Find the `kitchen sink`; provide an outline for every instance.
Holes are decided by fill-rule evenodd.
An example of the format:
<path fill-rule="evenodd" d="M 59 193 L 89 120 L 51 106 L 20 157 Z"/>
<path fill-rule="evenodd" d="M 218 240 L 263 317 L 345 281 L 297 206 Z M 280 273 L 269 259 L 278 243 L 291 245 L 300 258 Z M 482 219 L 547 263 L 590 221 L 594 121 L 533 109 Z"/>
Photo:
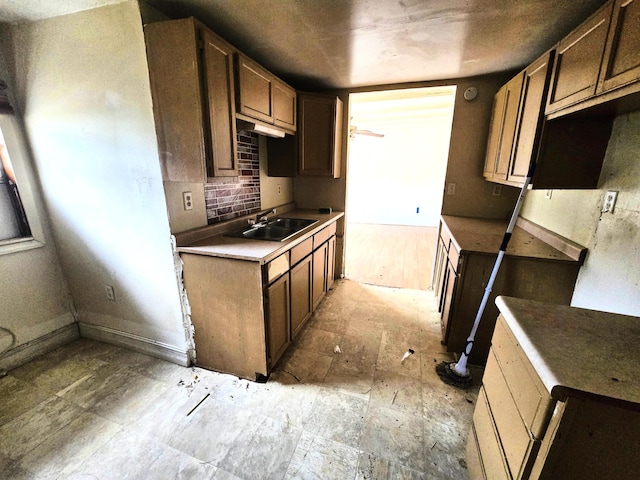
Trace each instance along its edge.
<path fill-rule="evenodd" d="M 227 237 L 241 238 L 272 241 L 283 241 L 294 235 L 305 228 L 316 223 L 317 220 L 304 219 L 298 218 L 276 218 L 265 224 L 254 225 L 252 227 L 224 234 Z"/>

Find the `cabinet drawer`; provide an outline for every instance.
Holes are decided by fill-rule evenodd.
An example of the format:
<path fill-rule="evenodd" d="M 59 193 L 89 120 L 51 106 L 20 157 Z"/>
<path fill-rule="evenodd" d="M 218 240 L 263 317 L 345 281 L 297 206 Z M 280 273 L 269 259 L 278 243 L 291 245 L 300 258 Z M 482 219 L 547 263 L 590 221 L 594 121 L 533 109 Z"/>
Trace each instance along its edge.
<path fill-rule="evenodd" d="M 485 388 L 481 388 L 477 401 L 473 419 L 473 427 L 480 452 L 482 466 L 485 474 L 485 478 L 489 480 L 511 480 L 506 463 L 490 411 L 484 389 Z"/>
<path fill-rule="evenodd" d="M 328 230 L 328 238 L 336 234 L 337 228 L 337 222 L 334 222 L 329 225 L 325 228 Z"/>
<path fill-rule="evenodd" d="M 291 267 L 295 265 L 301 260 L 311 253 L 313 248 L 313 239 L 311 237 L 291 249 L 290 254 L 290 259 Z"/>
<path fill-rule="evenodd" d="M 500 315 L 496 324 L 492 341 L 492 348 L 495 354 L 497 362 L 520 414 L 525 424 L 535 438 L 541 439 L 552 407 L 552 402 L 549 394 L 527 359 L 506 325 L 502 316 Z"/>
<path fill-rule="evenodd" d="M 314 235 L 313 236 L 313 248 L 314 250 L 327 241 L 330 236 L 329 231 L 330 233 L 329 227 L 325 227 L 324 229 Z"/>
<path fill-rule="evenodd" d="M 267 275 L 268 282 L 269 284 L 289 270 L 289 252 L 286 252 L 270 262 L 266 265 Z"/>
<path fill-rule="evenodd" d="M 483 385 L 494 421 L 509 468 L 514 479 L 520 478 L 529 458 L 530 453 L 533 446 L 533 441 L 530 437 L 529 432 L 521 417 L 511 393 L 495 357 L 494 351 L 490 350 L 483 379 Z"/>

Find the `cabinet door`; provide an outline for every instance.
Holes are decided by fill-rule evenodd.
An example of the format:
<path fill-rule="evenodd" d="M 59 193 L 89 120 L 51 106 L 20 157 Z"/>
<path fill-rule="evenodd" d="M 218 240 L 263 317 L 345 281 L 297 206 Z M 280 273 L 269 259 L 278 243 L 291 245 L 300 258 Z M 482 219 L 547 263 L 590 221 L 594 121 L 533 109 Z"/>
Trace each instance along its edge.
<path fill-rule="evenodd" d="M 608 30 L 611 11 L 611 3 L 609 3 L 559 43 L 556 50 L 556 56 L 546 110 L 547 114 L 587 98 L 595 94 L 602 59 Z"/>
<path fill-rule="evenodd" d="M 523 78 L 522 72 L 507 83 L 505 93 L 504 118 L 502 124 L 502 133 L 498 151 L 496 164 L 494 174 L 494 178 L 500 180 L 506 180 L 510 164 L 518 115 Z"/>
<path fill-rule="evenodd" d="M 299 129 L 298 133 L 299 141 L 299 175 L 306 176 L 324 176 L 339 178 L 340 174 L 340 167 L 342 128 L 342 101 L 336 97 L 302 94 L 299 97 Z"/>
<path fill-rule="evenodd" d="M 640 77 L 640 0 L 617 0 L 614 5 L 603 61 L 598 89 L 599 93 L 608 91 L 632 82 L 637 81 Z"/>
<path fill-rule="evenodd" d="M 205 183 L 207 175 L 206 169 L 205 130 L 202 94 L 199 70 L 200 61 L 198 53 L 196 30 L 193 19 L 176 20 L 149 24 L 144 28 L 152 98 L 163 181 L 177 182 Z"/>
<path fill-rule="evenodd" d="M 328 245 L 327 241 L 313 252 L 313 305 L 314 309 L 322 299 L 326 290 L 326 283 L 327 285 L 326 276 L 327 270 L 326 266 L 327 262 Z"/>
<path fill-rule="evenodd" d="M 237 107 L 238 113 L 269 123 L 273 123 L 272 87 L 272 75 L 256 63 L 241 54 L 236 54 L 236 66 L 238 87 L 237 98 Z"/>
<path fill-rule="evenodd" d="M 523 76 L 522 72 L 511 80 L 496 94 L 488 144 L 484 175 L 489 179 L 506 180 L 508 174 L 517 122 Z"/>
<path fill-rule="evenodd" d="M 294 339 L 312 312 L 312 283 L 313 279 L 312 262 L 312 255 L 308 255 L 295 267 L 290 272 L 291 280 L 291 337 Z"/>
<path fill-rule="evenodd" d="M 450 325 L 450 320 L 453 313 L 453 302 L 457 280 L 458 276 L 453 265 L 447 259 L 445 274 L 440 301 L 441 325 L 444 343 L 447 344 L 449 335 L 448 329 Z"/>
<path fill-rule="evenodd" d="M 504 117 L 504 113 L 506 90 L 506 84 L 498 91 L 494 97 L 493 107 L 490 125 L 489 137 L 488 138 L 484 172 L 484 176 L 488 179 L 492 179 L 495 173 L 502 133 L 502 125 Z"/>
<path fill-rule="evenodd" d="M 210 138 L 206 144 L 211 150 L 208 156 L 208 172 L 214 176 L 238 176 L 235 107 L 235 92 L 233 68 L 232 48 L 227 44 L 209 32 L 202 30 L 203 56 L 203 82 L 205 86 L 206 98 L 207 119 L 209 124 Z"/>
<path fill-rule="evenodd" d="M 335 257 L 336 239 L 335 235 L 330 237 L 328 242 L 327 257 L 327 285 L 326 289 L 327 291 L 332 288 L 334 283 L 335 269 Z"/>
<path fill-rule="evenodd" d="M 550 71 L 549 65 L 552 54 L 548 53 L 531 64 L 524 72 L 521 92 L 519 119 L 514 141 L 512 160 L 509 169 L 507 180 L 523 183 L 527 175 L 531 159 L 535 156 L 540 140 L 544 115 L 543 115 Z"/>
<path fill-rule="evenodd" d="M 268 362 L 269 368 L 272 368 L 290 343 L 290 299 L 289 294 L 290 288 L 289 279 L 289 275 L 285 274 L 268 287 L 267 297 L 267 326 L 268 348 Z"/>
<path fill-rule="evenodd" d="M 274 125 L 281 127 L 293 133 L 296 131 L 297 110 L 296 105 L 297 104 L 296 91 L 292 88 L 280 81 L 274 79 L 272 91 L 273 97 L 273 115 Z"/>

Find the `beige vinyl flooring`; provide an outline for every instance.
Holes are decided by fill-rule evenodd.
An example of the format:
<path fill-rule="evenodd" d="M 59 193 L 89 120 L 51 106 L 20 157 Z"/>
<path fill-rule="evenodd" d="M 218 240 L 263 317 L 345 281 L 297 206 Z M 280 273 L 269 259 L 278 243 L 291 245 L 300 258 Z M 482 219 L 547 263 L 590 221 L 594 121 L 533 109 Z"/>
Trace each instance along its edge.
<path fill-rule="evenodd" d="M 382 286 L 421 290 L 429 290 L 438 227 L 429 227 L 348 223 L 346 230 L 345 277 L 363 283 Z"/>
<path fill-rule="evenodd" d="M 186 368 L 114 346 L 81 338 L 9 372 L 0 382 L 0 478 L 5 479 L 293 479 L 468 479 L 464 448 L 478 392 L 478 378 L 470 390 L 458 390 L 441 382 L 434 371 L 436 363 L 451 358 L 440 344 L 438 316 L 432 292 L 378 287 L 341 279 L 328 294 L 295 343 L 291 345 L 266 383 L 257 383 L 198 368 Z M 409 348 L 416 352 L 401 361 Z"/>

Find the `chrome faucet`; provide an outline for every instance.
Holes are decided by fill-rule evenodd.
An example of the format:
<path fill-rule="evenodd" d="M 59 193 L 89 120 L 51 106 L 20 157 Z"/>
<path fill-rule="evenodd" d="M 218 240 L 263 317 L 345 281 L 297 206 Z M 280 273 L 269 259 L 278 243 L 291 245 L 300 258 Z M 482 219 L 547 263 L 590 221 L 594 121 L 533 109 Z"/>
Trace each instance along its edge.
<path fill-rule="evenodd" d="M 276 209 L 274 208 L 270 210 L 265 212 L 259 213 L 256 217 L 255 224 L 266 224 L 268 220 L 268 215 L 271 214 L 276 214 Z"/>

